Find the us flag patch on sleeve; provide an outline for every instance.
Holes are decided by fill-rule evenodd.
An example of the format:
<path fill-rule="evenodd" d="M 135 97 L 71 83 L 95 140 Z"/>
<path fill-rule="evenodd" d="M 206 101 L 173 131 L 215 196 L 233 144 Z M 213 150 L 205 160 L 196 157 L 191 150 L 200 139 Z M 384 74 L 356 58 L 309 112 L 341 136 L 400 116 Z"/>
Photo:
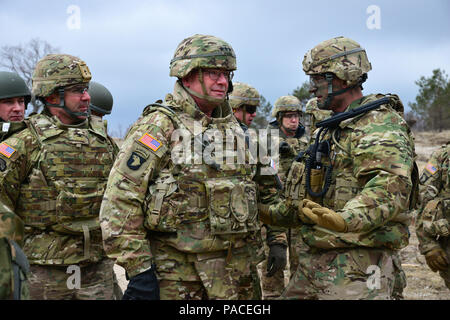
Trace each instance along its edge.
<path fill-rule="evenodd" d="M 426 170 L 433 175 L 436 173 L 437 169 L 435 166 L 432 165 L 434 164 L 428 163 L 427 164 L 425 167 Z"/>
<path fill-rule="evenodd" d="M 13 155 L 16 150 L 4 142 L 0 144 L 0 153 L 9 158 Z"/>
<path fill-rule="evenodd" d="M 161 142 L 156 139 L 149 134 L 147 133 L 146 133 L 139 139 L 139 143 L 140 142 L 152 150 L 156 152 L 161 146 L 162 145 Z"/>

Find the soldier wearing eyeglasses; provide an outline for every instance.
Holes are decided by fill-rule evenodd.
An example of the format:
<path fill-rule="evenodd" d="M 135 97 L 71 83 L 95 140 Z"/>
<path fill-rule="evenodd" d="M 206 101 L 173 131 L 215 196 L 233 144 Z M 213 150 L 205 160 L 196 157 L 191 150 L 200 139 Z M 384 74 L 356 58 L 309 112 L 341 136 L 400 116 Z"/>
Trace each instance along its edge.
<path fill-rule="evenodd" d="M 29 283 L 31 299 L 113 299 L 113 261 L 104 254 L 98 215 L 108 175 L 115 157 L 113 146 L 106 135 L 104 128 L 88 120 L 90 97 L 87 91 L 92 76 L 85 62 L 78 58 L 67 54 L 50 54 L 37 63 L 32 78 L 32 93 L 44 106 L 43 111 L 24 120 L 25 128 L 11 136 L 0 144 L 0 179 L 2 187 L 0 191 L 0 216 L 14 213 L 23 221 L 25 233 L 23 244 L 23 249 L 31 265 Z"/>
<path fill-rule="evenodd" d="M 129 283 L 123 299 L 168 299 L 172 300 L 195 299 L 254 299 L 259 297 L 253 275 L 254 265 L 261 260 L 253 248 L 262 248 L 258 203 L 277 201 L 275 175 L 263 174 L 258 166 L 245 146 L 245 133 L 234 116 L 226 97 L 232 90 L 232 73 L 236 68 L 236 58 L 232 47 L 225 41 L 214 36 L 197 34 L 183 40 L 178 46 L 170 65 L 170 75 L 177 78 L 172 94 L 167 94 L 162 104 L 154 103 L 145 108 L 142 115 L 128 132 L 111 172 L 100 214 L 105 248 L 109 256 L 125 268 Z"/>

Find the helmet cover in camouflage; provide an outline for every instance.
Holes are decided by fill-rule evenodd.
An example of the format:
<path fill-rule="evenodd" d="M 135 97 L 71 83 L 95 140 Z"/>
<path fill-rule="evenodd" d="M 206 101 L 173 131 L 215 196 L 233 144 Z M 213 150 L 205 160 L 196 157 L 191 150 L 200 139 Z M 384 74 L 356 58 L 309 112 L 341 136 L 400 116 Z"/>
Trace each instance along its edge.
<path fill-rule="evenodd" d="M 236 57 L 233 49 L 228 43 L 221 39 L 214 36 L 197 34 L 183 40 L 178 46 L 176 50 L 173 58 L 170 63 L 170 76 L 174 76 L 179 78 L 183 78 L 196 68 L 213 68 L 224 69 L 230 71 L 236 70 Z"/>
<path fill-rule="evenodd" d="M 25 82 L 17 73 L 2 71 L 0 71 L 0 99 L 19 97 L 24 97 L 26 101 L 25 107 L 31 99 L 31 94 L 29 89 Z"/>
<path fill-rule="evenodd" d="M 353 84 L 358 82 L 360 77 L 372 69 L 371 65 L 367 57 L 365 50 L 355 41 L 341 36 L 322 42 L 306 53 L 303 60 L 303 70 L 308 75 L 328 73 L 333 73 L 340 79 L 348 81 L 348 84 Z"/>
<path fill-rule="evenodd" d="M 302 107 L 301 103 L 297 97 L 290 95 L 286 96 L 282 96 L 277 99 L 274 104 L 274 108 L 272 112 L 272 117 L 276 118 L 279 112 L 294 112 L 296 111 L 300 113 L 302 112 Z"/>
<path fill-rule="evenodd" d="M 101 84 L 97 82 L 91 81 L 89 85 L 89 89 L 88 92 L 91 98 L 90 103 L 90 108 L 95 111 L 102 114 L 110 114 L 112 109 L 113 103 L 113 96 L 107 88 Z"/>
<path fill-rule="evenodd" d="M 74 56 L 66 54 L 50 54 L 39 60 L 33 73 L 32 80 L 32 94 L 38 97 L 46 97 L 52 94 L 57 88 L 80 83 L 88 83 L 91 79 L 91 74 L 88 67 L 84 61 Z"/>
<path fill-rule="evenodd" d="M 233 90 L 229 97 L 229 103 L 233 110 L 237 109 L 243 105 L 250 105 L 258 107 L 260 104 L 260 96 L 257 90 L 253 87 L 247 84 L 239 82 L 233 82 Z"/>

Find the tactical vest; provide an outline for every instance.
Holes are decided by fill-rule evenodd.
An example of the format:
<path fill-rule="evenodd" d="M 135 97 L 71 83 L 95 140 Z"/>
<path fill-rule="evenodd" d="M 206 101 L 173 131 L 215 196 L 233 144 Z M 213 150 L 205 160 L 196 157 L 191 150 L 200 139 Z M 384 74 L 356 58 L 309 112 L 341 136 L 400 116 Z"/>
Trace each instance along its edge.
<path fill-rule="evenodd" d="M 306 173 L 305 162 L 294 162 L 287 179 L 285 191 L 285 196 L 289 201 L 299 203 L 305 198 L 312 200 L 336 211 L 343 209 L 347 202 L 356 197 L 365 187 L 354 176 L 353 172 L 354 166 L 351 151 L 351 141 L 353 132 L 358 126 L 357 121 L 349 121 L 344 129 L 339 131 L 339 136 L 336 136 L 337 130 L 325 137 L 332 140 L 329 156 L 322 159 L 324 167 L 320 169 L 311 169 L 310 186 L 312 191 L 317 193 L 322 189 L 325 179 L 326 166 L 330 165 L 332 157 L 334 166 L 331 176 L 329 188 L 323 197 L 313 197 L 306 190 Z M 371 232 L 365 233 L 338 233 L 316 226 L 304 225 L 301 230 L 306 243 L 313 247 L 328 249 L 362 246 L 367 247 L 385 247 L 391 249 L 400 249 L 407 245 L 409 236 L 408 227 L 411 217 L 407 212 L 403 212 L 392 220 Z M 417 186 L 418 180 L 417 173 L 413 178 Z"/>
<path fill-rule="evenodd" d="M 213 118 L 212 123 L 206 127 L 202 127 L 202 134 L 211 133 L 211 129 L 221 133 L 223 137 L 223 154 L 226 155 L 226 131 L 235 136 L 235 141 L 231 145 L 235 154 L 231 159 L 233 163 L 227 165 L 225 157 L 223 163 L 215 162 L 215 158 L 204 156 L 195 153 L 196 143 L 202 143 L 201 136 L 194 131 L 194 121 L 188 114 L 172 111 L 167 107 L 154 105 L 147 114 L 156 111 L 162 112 L 171 119 L 176 129 L 185 130 L 191 135 L 186 146 L 190 148 L 185 159 L 189 162 L 173 163 L 159 171 L 158 177 L 154 183 L 149 186 L 146 199 L 146 227 L 151 230 L 166 232 L 176 232 L 184 228 L 192 230 L 209 226 L 211 237 L 218 236 L 222 239 L 234 239 L 246 237 L 249 233 L 259 229 L 257 210 L 257 185 L 252 179 L 256 173 L 255 164 L 249 164 L 249 153 L 245 148 L 245 134 L 237 122 L 233 120 L 232 115 L 222 118 Z M 203 141 L 204 154 L 211 151 L 210 147 L 214 145 L 213 138 L 209 137 Z M 236 164 L 236 155 L 240 152 L 246 163 Z M 172 150 L 172 163 L 174 151 Z"/>
<path fill-rule="evenodd" d="M 426 193 L 431 193 L 425 198 L 433 198 L 425 204 L 422 214 L 423 220 L 423 228 L 426 233 L 434 238 L 445 237 L 450 237 L 450 162 L 448 155 L 450 152 L 450 148 L 447 144 L 446 150 L 442 156 L 445 160 L 441 163 L 440 182 L 443 189 L 438 190 L 430 185 L 424 185 L 430 188 L 425 190 Z"/>
<path fill-rule="evenodd" d="M 40 146 L 38 158 L 26 182 L 22 184 L 16 208 L 17 214 L 21 216 L 26 226 L 43 230 L 50 228 L 57 232 L 69 234 L 84 234 L 85 238 L 89 239 L 89 231 L 100 229 L 98 215 L 109 173 L 113 163 L 112 147 L 107 143 L 106 137 L 97 130 L 71 127 L 61 128 L 45 116 L 35 116 L 28 119 L 27 124 L 30 130 L 35 136 Z"/>

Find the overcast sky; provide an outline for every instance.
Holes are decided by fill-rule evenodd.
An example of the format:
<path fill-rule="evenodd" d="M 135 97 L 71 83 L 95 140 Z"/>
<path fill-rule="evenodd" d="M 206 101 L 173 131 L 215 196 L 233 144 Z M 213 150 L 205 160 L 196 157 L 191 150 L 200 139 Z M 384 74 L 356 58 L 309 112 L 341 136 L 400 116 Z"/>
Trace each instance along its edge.
<path fill-rule="evenodd" d="M 279 96 L 290 94 L 307 79 L 301 68 L 304 53 L 320 42 L 341 35 L 354 39 L 365 48 L 373 68 L 364 87 L 364 93 L 397 93 L 406 106 L 415 99 L 418 90 L 414 82 L 422 76 L 429 77 L 437 67 L 450 73 L 450 0 L 408 1 L 344 0 L 340 1 L 236 0 L 218 1 L 214 0 L 86 1 L 41 1 L 0 0 L 0 46 L 23 44 L 37 37 L 60 49 L 60 53 L 72 54 L 84 60 L 90 68 L 94 80 L 106 86 L 114 96 L 113 113 L 107 117 L 112 136 L 119 136 L 137 119 L 146 105 L 164 97 L 166 93 L 172 92 L 175 78 L 169 77 L 169 63 L 178 44 L 185 38 L 197 33 L 216 35 L 231 44 L 237 56 L 237 69 L 234 80 L 252 84 L 272 105 Z"/>

